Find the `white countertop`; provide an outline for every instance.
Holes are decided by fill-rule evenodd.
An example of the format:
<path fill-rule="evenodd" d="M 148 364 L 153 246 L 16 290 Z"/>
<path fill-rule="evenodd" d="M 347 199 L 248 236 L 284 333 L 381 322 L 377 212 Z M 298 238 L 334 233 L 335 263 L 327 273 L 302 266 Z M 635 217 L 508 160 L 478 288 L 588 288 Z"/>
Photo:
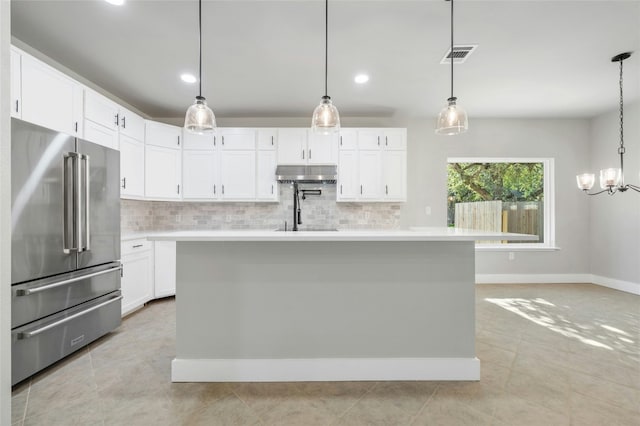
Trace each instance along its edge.
<path fill-rule="evenodd" d="M 310 231 L 284 232 L 272 230 L 236 230 L 155 232 L 147 234 L 148 240 L 165 241 L 464 241 L 487 240 L 537 241 L 538 237 L 534 235 L 469 230 L 454 228 L 435 227 L 431 228 L 412 228 L 408 230 L 349 230 L 327 231 Z"/>

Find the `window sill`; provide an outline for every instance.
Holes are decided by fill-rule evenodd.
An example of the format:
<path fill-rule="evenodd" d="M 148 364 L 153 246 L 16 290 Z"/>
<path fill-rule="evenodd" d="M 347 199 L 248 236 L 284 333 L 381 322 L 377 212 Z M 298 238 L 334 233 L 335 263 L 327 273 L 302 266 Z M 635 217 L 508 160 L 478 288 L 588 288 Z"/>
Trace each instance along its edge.
<path fill-rule="evenodd" d="M 531 252 L 538 252 L 557 251 L 561 250 L 560 247 L 547 245 L 527 244 L 503 244 L 499 245 L 481 244 L 476 244 L 475 249 L 480 252 L 513 252 L 518 251 L 522 252 L 526 251 Z"/>

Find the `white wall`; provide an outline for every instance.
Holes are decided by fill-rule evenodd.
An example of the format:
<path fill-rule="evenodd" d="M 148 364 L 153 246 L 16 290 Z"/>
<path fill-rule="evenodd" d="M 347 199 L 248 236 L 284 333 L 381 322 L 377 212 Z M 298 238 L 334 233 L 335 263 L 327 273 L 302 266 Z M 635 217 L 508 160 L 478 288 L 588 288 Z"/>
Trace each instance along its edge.
<path fill-rule="evenodd" d="M 10 213 L 11 199 L 10 176 L 10 80 L 10 1 L 0 1 L 0 97 L 1 101 L 0 106 L 0 425 L 9 425 L 11 421 L 11 353 L 10 326 L 11 322 L 10 283 L 11 252 L 10 247 Z"/>
<path fill-rule="evenodd" d="M 640 289 L 640 194 L 631 190 L 611 196 L 604 194 L 590 198 L 591 220 L 588 228 L 591 238 L 590 253 L 591 273 L 597 277 L 633 283 Z M 596 173 L 596 181 L 600 168 L 619 167 L 619 157 L 616 152 L 619 142 L 619 111 L 613 111 L 594 118 L 590 123 L 591 137 L 590 155 L 591 153 L 590 173 Z M 633 105 L 625 105 L 624 137 L 626 150 L 625 159 L 625 181 L 640 187 L 640 101 Z"/>
<path fill-rule="evenodd" d="M 547 157 L 555 159 L 556 244 L 561 250 L 540 252 L 516 252 L 514 261 L 509 261 L 507 252 L 478 252 L 475 271 L 479 274 L 587 274 L 589 270 L 584 250 L 588 243 L 587 229 L 589 217 L 588 202 L 575 186 L 575 173 L 588 164 L 588 121 L 579 119 L 554 120 L 514 119 L 489 119 L 471 118 L 469 131 L 465 134 L 451 137 L 434 135 L 434 119 L 411 119 L 408 124 L 409 153 L 408 158 L 408 201 L 402 211 L 403 225 L 446 226 L 447 171 L 446 166 L 447 157 Z M 431 206 L 431 215 L 427 216 L 424 209 Z"/>

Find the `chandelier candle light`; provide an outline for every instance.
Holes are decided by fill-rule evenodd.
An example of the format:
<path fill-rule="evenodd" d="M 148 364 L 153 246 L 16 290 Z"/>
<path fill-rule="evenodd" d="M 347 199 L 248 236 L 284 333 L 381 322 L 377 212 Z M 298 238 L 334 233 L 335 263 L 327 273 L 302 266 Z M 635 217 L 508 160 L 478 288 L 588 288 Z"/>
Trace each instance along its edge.
<path fill-rule="evenodd" d="M 451 95 L 448 99 L 448 104 L 440 113 L 438 117 L 435 132 L 436 134 L 449 135 L 456 135 L 468 131 L 468 120 L 466 111 L 457 104 L 457 99 L 454 95 L 453 85 L 454 83 L 453 75 L 454 59 L 454 7 L 453 0 L 445 0 L 451 2 L 451 11 L 450 15 L 451 21 L 451 46 L 449 54 L 451 65 Z"/>
<path fill-rule="evenodd" d="M 189 107 L 186 113 L 184 128 L 192 133 L 201 134 L 212 132 L 216 127 L 216 123 L 214 113 L 208 106 L 206 100 L 202 95 L 202 0 L 199 0 L 199 95 L 196 96 L 194 104 Z"/>
<path fill-rule="evenodd" d="M 321 100 L 320 104 L 314 110 L 312 118 L 312 132 L 320 134 L 330 134 L 340 132 L 340 119 L 338 110 L 333 104 L 327 93 L 328 67 L 328 0 L 325 0 L 325 93 Z"/>
<path fill-rule="evenodd" d="M 624 156 L 625 152 L 624 141 L 624 122 L 623 117 L 624 113 L 623 94 L 623 61 L 631 56 L 631 52 L 626 52 L 613 57 L 611 61 L 620 63 L 619 91 L 620 95 L 619 105 L 620 129 L 620 143 L 618 149 L 618 153 L 620 157 L 620 168 L 609 168 L 600 170 L 600 186 L 602 190 L 594 193 L 589 192 L 595 184 L 595 175 L 591 173 L 585 173 L 576 176 L 578 188 L 582 190 L 588 195 L 595 195 L 605 193 L 612 195 L 618 192 L 624 192 L 630 189 L 640 193 L 640 186 L 624 183 Z"/>

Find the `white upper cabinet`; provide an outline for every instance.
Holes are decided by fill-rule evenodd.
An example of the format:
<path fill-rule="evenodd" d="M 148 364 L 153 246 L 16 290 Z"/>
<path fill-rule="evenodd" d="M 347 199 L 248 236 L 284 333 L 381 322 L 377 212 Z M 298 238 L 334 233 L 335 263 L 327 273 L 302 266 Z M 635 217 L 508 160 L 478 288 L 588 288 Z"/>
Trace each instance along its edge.
<path fill-rule="evenodd" d="M 261 200 L 265 200 L 278 201 L 278 185 L 275 177 L 275 173 L 277 165 L 277 158 L 275 150 L 258 150 L 257 169 L 256 197 Z"/>
<path fill-rule="evenodd" d="M 127 136 L 120 136 L 120 168 L 121 180 L 120 185 L 121 197 L 126 198 L 143 198 L 145 194 L 144 182 L 145 174 L 145 148 L 143 143 Z"/>
<path fill-rule="evenodd" d="M 384 149 L 393 150 L 407 150 L 407 138 L 406 129 L 402 128 L 397 129 L 384 129 L 381 136 L 384 138 Z"/>
<path fill-rule="evenodd" d="M 182 128 L 162 123 L 146 120 L 145 123 L 145 144 L 169 148 L 179 149 L 181 148 L 182 134 Z"/>
<path fill-rule="evenodd" d="M 90 89 L 84 89 L 84 117 L 86 120 L 90 120 L 106 128 L 116 131 L 118 130 L 118 115 L 119 105 L 102 95 Z"/>
<path fill-rule="evenodd" d="M 12 47 L 10 51 L 10 77 L 11 115 L 12 117 L 21 118 L 21 54 Z"/>
<path fill-rule="evenodd" d="M 60 72 L 28 55 L 22 55 L 21 60 L 21 119 L 33 123 L 74 136 L 82 136 L 82 86 L 78 83 Z"/>
<path fill-rule="evenodd" d="M 277 163 L 289 165 L 303 164 L 307 164 L 307 152 L 306 154 L 307 145 L 308 129 L 304 128 L 284 128 L 278 129 L 278 150 Z"/>
<path fill-rule="evenodd" d="M 258 129 L 258 137 L 257 141 L 259 150 L 275 150 L 277 146 L 278 133 L 278 129 Z"/>
<path fill-rule="evenodd" d="M 123 107 L 119 107 L 118 116 L 119 133 L 140 141 L 144 141 L 145 133 L 145 120 L 137 114 Z"/>
<path fill-rule="evenodd" d="M 220 148 L 224 150 L 256 150 L 256 131 L 253 129 L 249 129 L 241 128 L 243 129 L 226 128 L 220 130 L 220 137 L 221 139 Z"/>
<path fill-rule="evenodd" d="M 256 152 L 249 150 L 232 150 L 226 151 L 222 150 L 220 153 L 221 198 L 227 200 L 250 200 L 256 198 Z"/>
<path fill-rule="evenodd" d="M 350 150 L 357 149 L 357 136 L 358 134 L 356 129 L 341 129 L 339 138 L 339 149 L 343 149 Z"/>
<path fill-rule="evenodd" d="M 183 150 L 212 150 L 216 148 L 217 142 L 217 136 L 215 132 L 206 133 L 202 134 L 198 134 L 183 130 Z"/>
<path fill-rule="evenodd" d="M 84 134 L 83 139 L 110 148 L 118 150 L 119 148 L 119 140 L 117 130 L 107 128 L 89 120 L 85 120 L 84 125 Z"/>
<path fill-rule="evenodd" d="M 308 164 L 338 164 L 338 157 L 340 134 L 330 134 L 328 135 L 316 134 L 310 131 L 308 139 Z"/>
<path fill-rule="evenodd" d="M 183 152 L 183 177 L 182 181 L 183 187 L 183 199 L 191 199 L 210 200 L 217 199 L 219 194 L 219 190 L 217 182 L 218 178 L 217 173 L 218 169 L 217 158 L 217 151 L 211 150 L 185 150 Z"/>
<path fill-rule="evenodd" d="M 358 152 L 355 150 L 341 150 L 339 156 L 337 188 L 337 200 L 340 201 L 354 200 L 358 198 L 359 185 L 358 166 Z"/>
<path fill-rule="evenodd" d="M 148 198 L 161 199 L 181 199 L 181 150 L 150 145 L 145 145 L 145 195 Z"/>
<path fill-rule="evenodd" d="M 363 129 L 358 131 L 358 136 L 357 134 L 358 142 L 358 148 L 361 150 L 366 150 L 381 149 L 381 137 L 382 137 L 380 129 Z"/>

